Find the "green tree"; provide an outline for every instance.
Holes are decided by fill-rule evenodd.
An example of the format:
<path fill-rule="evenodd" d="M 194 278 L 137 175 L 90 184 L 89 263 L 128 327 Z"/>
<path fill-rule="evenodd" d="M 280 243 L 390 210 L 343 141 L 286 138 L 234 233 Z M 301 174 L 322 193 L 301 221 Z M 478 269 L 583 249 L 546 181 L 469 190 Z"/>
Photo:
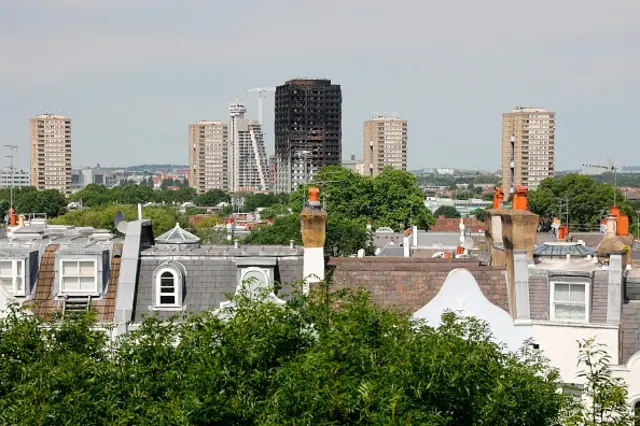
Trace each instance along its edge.
<path fill-rule="evenodd" d="M 249 235 L 243 241 L 248 244 L 279 245 L 288 245 L 292 239 L 296 245 L 302 244 L 300 219 L 297 214 L 288 214 L 277 218 L 272 225 L 263 226 L 251 231 Z"/>
<path fill-rule="evenodd" d="M 90 226 L 109 230 L 115 233 L 114 219 L 117 211 L 122 211 L 127 221 L 136 220 L 138 217 L 137 208 L 132 205 L 120 205 L 112 204 L 112 205 L 97 207 L 84 210 L 71 211 L 50 221 L 51 224 L 82 226 Z M 189 228 L 189 225 L 185 217 L 178 212 L 175 208 L 168 206 L 148 206 L 143 208 L 143 217 L 152 220 L 152 225 L 155 237 L 163 233 L 172 228 L 178 223 L 185 228 Z"/>
<path fill-rule="evenodd" d="M 597 343 L 592 337 L 578 342 L 579 348 L 579 354 L 578 363 L 581 369 L 577 376 L 585 382 L 583 396 L 587 399 L 576 399 L 570 408 L 565 422 L 566 426 L 630 426 L 635 423 L 630 414 L 627 399 L 627 386 L 621 378 L 613 377 L 610 367 L 611 363 L 611 358 L 605 345 Z"/>
<path fill-rule="evenodd" d="M 10 207 L 10 201 L 6 200 L 2 199 L 4 200 L 0 200 L 0 220 L 4 222 L 4 219 L 7 214 Z"/>
<path fill-rule="evenodd" d="M 247 194 L 245 201 L 244 210 L 247 212 L 254 212 L 257 208 L 264 207 L 270 207 L 274 205 L 279 204 L 286 203 L 287 199 L 286 194 L 260 193 L 256 193 L 254 194 Z"/>
<path fill-rule="evenodd" d="M 21 191 L 19 197 L 16 197 L 15 204 L 17 212 L 25 214 L 34 213 L 45 213 L 49 217 L 55 217 L 65 212 L 68 202 L 65 196 L 56 190 L 51 189 L 49 190 L 35 191 Z"/>
<path fill-rule="evenodd" d="M 596 183 L 590 176 L 574 174 L 569 174 L 556 178 L 548 178 L 541 182 L 537 190 L 529 191 L 528 198 L 529 210 L 541 216 L 541 223 L 544 228 L 548 228 L 552 222 L 554 216 L 559 217 L 565 223 L 565 216 L 561 214 L 558 200 L 567 198 L 569 205 L 569 226 L 571 230 L 590 231 L 598 230 L 602 214 L 608 212 L 613 203 L 614 194 L 613 185 Z M 616 197 L 616 202 L 622 212 L 629 215 L 631 224 L 636 221 L 634 212 L 622 193 L 618 189 Z"/>
<path fill-rule="evenodd" d="M 223 191 L 219 189 L 212 189 L 203 194 L 199 195 L 195 198 L 195 204 L 199 206 L 205 206 L 210 207 L 215 206 L 222 202 L 230 202 L 230 198 L 228 194 Z"/>
<path fill-rule="evenodd" d="M 82 205 L 85 207 L 94 207 L 106 204 L 109 204 L 113 202 L 110 190 L 103 185 L 99 184 L 90 184 L 71 195 L 70 198 L 73 201 L 78 201 L 82 200 Z"/>
<path fill-rule="evenodd" d="M 388 226 L 397 231 L 403 230 L 412 225 L 416 225 L 426 230 L 435 220 L 424 204 L 424 192 L 418 187 L 416 177 L 410 173 L 388 167 L 384 171 L 374 178 L 364 177 L 349 170 L 338 166 L 329 166 L 322 169 L 314 177 L 314 185 L 320 186 L 320 196 L 329 215 L 336 214 L 348 219 L 365 221 L 370 217 L 374 227 Z M 307 199 L 307 188 L 301 187 L 290 197 L 290 207 L 297 212 L 301 211 Z"/>
<path fill-rule="evenodd" d="M 196 189 L 191 187 L 186 186 L 186 187 L 182 186 L 177 191 L 171 191 L 175 193 L 174 198 L 178 203 L 193 202 L 197 196 Z"/>
<path fill-rule="evenodd" d="M 472 213 L 473 217 L 474 216 L 480 221 L 484 222 L 485 217 L 486 213 L 486 210 L 481 208 L 476 208 Z"/>
<path fill-rule="evenodd" d="M 150 315 L 138 329 L 111 344 L 106 334 L 92 328 L 92 317 L 67 315 L 60 321 L 44 321 L 35 317 L 12 314 L 0 320 L 0 423 L 15 425 L 75 424 L 90 425 L 132 424 L 185 425 L 406 425 L 465 426 L 522 425 L 537 426 L 556 425 L 566 397 L 557 393 L 559 374 L 538 357 L 526 351 L 516 355 L 506 353 L 492 341 L 487 325 L 472 318 L 459 318 L 450 313 L 443 316 L 443 325 L 437 329 L 412 321 L 408 316 L 375 307 L 366 292 L 358 291 L 345 295 L 330 293 L 318 288 L 308 298 L 295 292 L 284 306 L 236 297 L 236 307 L 225 318 L 208 312 L 165 323 Z"/>
<path fill-rule="evenodd" d="M 437 208 L 434 213 L 434 216 L 437 217 L 443 216 L 447 218 L 460 218 L 461 216 L 457 209 L 453 206 L 446 205 L 442 205 Z"/>

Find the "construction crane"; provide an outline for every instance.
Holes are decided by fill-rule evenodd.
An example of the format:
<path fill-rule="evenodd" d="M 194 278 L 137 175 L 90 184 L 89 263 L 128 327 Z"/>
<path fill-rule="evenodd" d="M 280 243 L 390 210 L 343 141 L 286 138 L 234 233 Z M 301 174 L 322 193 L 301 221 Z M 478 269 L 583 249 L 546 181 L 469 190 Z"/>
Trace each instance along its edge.
<path fill-rule="evenodd" d="M 613 172 L 614 176 L 614 183 L 613 187 L 614 191 L 613 198 L 613 205 L 616 206 L 617 179 L 617 175 L 618 171 L 622 169 L 622 166 L 616 164 L 609 158 L 607 158 L 606 161 L 608 165 L 606 166 L 599 165 L 583 164 L 583 167 L 599 169 L 607 170 Z"/>
<path fill-rule="evenodd" d="M 263 105 L 264 93 L 269 92 L 275 92 L 277 88 L 271 87 L 264 87 L 260 88 L 246 89 L 245 92 L 248 93 L 258 93 L 257 111 L 259 124 L 262 125 L 263 123 L 263 118 L 262 109 Z"/>

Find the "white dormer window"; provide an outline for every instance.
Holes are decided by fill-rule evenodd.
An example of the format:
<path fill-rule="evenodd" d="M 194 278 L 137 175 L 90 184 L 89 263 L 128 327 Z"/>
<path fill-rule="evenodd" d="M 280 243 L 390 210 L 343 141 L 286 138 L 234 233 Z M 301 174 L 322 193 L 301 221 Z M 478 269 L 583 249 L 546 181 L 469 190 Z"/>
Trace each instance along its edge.
<path fill-rule="evenodd" d="M 97 271 L 97 263 L 95 259 L 88 259 L 72 260 L 60 260 L 60 292 L 65 295 L 91 296 L 95 296 L 99 295 Z"/>
<path fill-rule="evenodd" d="M 251 298 L 259 296 L 265 289 L 269 289 L 271 285 L 268 273 L 263 268 L 250 267 L 242 271 L 241 276 L 241 281 L 239 284 L 237 292 L 242 292 L 247 296 Z"/>
<path fill-rule="evenodd" d="M 156 275 L 155 307 L 161 309 L 176 309 L 181 307 L 181 291 L 180 278 L 177 272 L 172 268 L 162 268 Z"/>
<path fill-rule="evenodd" d="M 551 282 L 550 310 L 551 314 L 551 320 L 578 322 L 589 322 L 590 299 L 589 288 L 589 283 L 564 282 Z"/>
<path fill-rule="evenodd" d="M 4 260 L 0 262 L 0 277 L 3 286 L 8 293 L 13 296 L 25 296 L 26 294 L 24 260 Z"/>

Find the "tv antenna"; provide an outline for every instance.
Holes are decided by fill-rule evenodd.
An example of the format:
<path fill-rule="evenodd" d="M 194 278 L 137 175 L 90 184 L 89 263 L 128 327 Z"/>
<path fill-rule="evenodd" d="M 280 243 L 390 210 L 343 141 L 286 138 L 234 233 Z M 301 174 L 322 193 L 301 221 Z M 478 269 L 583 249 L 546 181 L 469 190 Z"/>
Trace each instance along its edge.
<path fill-rule="evenodd" d="M 16 145 L 8 144 L 4 146 L 10 149 L 10 154 L 5 157 L 10 158 L 10 170 L 11 174 L 10 195 L 10 207 L 13 208 L 14 194 L 15 177 L 14 168 L 14 154 L 17 150 L 18 146 Z"/>
<path fill-rule="evenodd" d="M 616 206 L 617 194 L 616 195 L 617 189 L 617 175 L 618 171 L 623 169 L 623 166 L 617 164 L 610 158 L 606 158 L 607 166 L 597 165 L 583 164 L 583 167 L 593 168 L 606 170 L 612 172 L 614 176 L 614 183 L 613 187 L 614 191 L 613 196 L 613 205 Z"/>

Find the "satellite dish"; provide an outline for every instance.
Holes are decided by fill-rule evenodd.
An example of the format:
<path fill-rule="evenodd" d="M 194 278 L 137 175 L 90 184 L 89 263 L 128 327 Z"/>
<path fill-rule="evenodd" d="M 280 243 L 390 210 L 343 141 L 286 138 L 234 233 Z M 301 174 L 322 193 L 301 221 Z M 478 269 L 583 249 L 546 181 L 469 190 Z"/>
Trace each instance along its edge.
<path fill-rule="evenodd" d="M 473 249 L 474 247 L 474 242 L 472 238 L 468 237 L 466 238 L 465 238 L 463 243 L 462 246 L 464 249 L 469 250 Z"/>
<path fill-rule="evenodd" d="M 122 211 L 117 211 L 115 215 L 114 222 L 115 227 L 120 233 L 125 234 L 126 234 L 127 223 L 125 219 L 125 217 Z"/>

